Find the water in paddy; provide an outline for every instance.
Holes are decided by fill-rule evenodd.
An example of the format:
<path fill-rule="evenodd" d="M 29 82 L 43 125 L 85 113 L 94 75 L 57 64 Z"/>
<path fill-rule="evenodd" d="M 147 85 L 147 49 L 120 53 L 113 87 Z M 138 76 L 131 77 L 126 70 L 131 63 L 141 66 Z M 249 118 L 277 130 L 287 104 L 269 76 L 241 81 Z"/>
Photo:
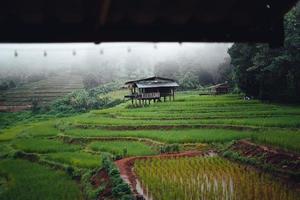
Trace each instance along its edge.
<path fill-rule="evenodd" d="M 231 162 L 222 158 L 216 156 L 214 157 L 175 158 L 169 159 L 158 159 L 156 158 L 136 161 L 134 170 L 139 179 L 136 190 L 143 195 L 148 200 L 196 200 L 203 199 L 208 200 L 212 199 L 237 200 L 252 200 L 256 199 L 265 200 L 295 200 L 299 199 L 300 194 L 295 188 L 274 178 L 268 174 L 259 172 L 251 168 Z"/>

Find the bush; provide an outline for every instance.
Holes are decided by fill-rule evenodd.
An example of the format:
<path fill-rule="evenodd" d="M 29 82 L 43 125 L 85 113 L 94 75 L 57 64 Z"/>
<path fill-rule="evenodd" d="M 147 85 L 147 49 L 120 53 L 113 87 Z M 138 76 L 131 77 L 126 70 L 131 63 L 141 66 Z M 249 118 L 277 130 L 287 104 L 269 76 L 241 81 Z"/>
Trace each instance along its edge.
<path fill-rule="evenodd" d="M 112 182 L 112 193 L 115 198 L 123 200 L 130 200 L 134 199 L 131 192 L 129 185 L 123 181 L 124 180 L 120 177 L 120 173 L 118 169 L 112 160 L 108 155 L 103 155 L 102 164 L 103 168 L 107 171 Z"/>
<path fill-rule="evenodd" d="M 168 144 L 170 145 L 165 145 L 160 147 L 160 153 L 172 153 L 176 152 L 176 153 L 180 151 L 180 145 L 178 144 Z"/>
<path fill-rule="evenodd" d="M 68 166 L 66 169 L 66 173 L 70 176 L 72 177 L 74 173 L 74 168 L 72 166 Z"/>
<path fill-rule="evenodd" d="M 131 195 L 123 195 L 121 199 L 122 200 L 134 200 L 133 196 Z"/>
<path fill-rule="evenodd" d="M 131 191 L 129 186 L 127 185 L 129 184 L 127 184 L 123 182 L 124 183 L 121 183 L 117 185 L 112 188 L 112 192 L 113 196 L 119 198 L 123 198 L 123 196 L 131 194 Z"/>
<path fill-rule="evenodd" d="M 62 113 L 68 113 L 85 112 L 94 109 L 106 108 L 115 106 L 123 102 L 124 101 L 119 99 L 113 100 L 107 97 L 103 97 L 103 95 L 107 94 L 107 93 L 117 89 L 118 87 L 116 84 L 112 83 L 109 84 L 106 84 L 92 89 L 86 90 L 84 89 L 75 91 L 68 95 L 54 102 L 50 107 L 50 112 L 51 114 Z"/>
<path fill-rule="evenodd" d="M 82 182 L 84 186 L 84 191 L 86 198 L 86 199 L 91 200 L 97 199 L 97 198 L 102 191 L 104 190 L 104 186 L 101 186 L 97 188 L 94 188 L 90 181 L 92 176 L 95 174 L 95 171 L 89 170 L 82 175 L 81 183 Z"/>

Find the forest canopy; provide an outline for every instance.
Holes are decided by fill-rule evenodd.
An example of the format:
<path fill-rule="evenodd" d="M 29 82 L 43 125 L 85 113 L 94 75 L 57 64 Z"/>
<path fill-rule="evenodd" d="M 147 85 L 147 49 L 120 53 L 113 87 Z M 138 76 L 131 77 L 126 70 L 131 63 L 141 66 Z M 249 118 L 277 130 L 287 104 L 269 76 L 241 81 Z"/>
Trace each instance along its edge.
<path fill-rule="evenodd" d="M 285 17 L 284 21 L 285 33 L 285 38 L 284 47 L 275 49 L 270 48 L 267 44 L 234 44 L 228 51 L 231 57 L 231 62 L 234 67 L 234 78 L 237 85 L 240 89 L 243 92 L 247 95 L 264 100 L 268 100 L 284 102 L 300 102 L 300 24 L 300 4 L 298 3 L 296 7 L 291 10 Z"/>

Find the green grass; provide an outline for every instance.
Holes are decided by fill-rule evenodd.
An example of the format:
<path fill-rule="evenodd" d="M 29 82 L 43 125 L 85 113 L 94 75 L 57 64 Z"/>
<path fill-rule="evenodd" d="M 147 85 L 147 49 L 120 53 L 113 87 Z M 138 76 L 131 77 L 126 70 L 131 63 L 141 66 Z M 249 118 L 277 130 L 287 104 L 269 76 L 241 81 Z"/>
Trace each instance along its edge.
<path fill-rule="evenodd" d="M 80 150 L 81 147 L 78 145 L 66 144 L 60 141 L 47 139 L 27 138 L 29 139 L 17 139 L 12 143 L 13 147 L 19 150 L 20 150 L 31 153 L 45 153 L 56 152 L 75 151 Z"/>
<path fill-rule="evenodd" d="M 116 155 L 124 155 L 124 149 L 126 149 L 126 153 L 127 152 L 125 156 L 138 156 L 153 155 L 158 153 L 154 148 L 150 146 L 140 142 L 122 141 L 100 141 L 98 142 L 92 142 L 88 147 L 95 151 L 101 151 L 108 152 L 112 153 Z"/>
<path fill-rule="evenodd" d="M 24 133 L 24 129 L 25 130 L 30 126 L 26 125 L 20 125 L 6 129 L 2 130 L 0 130 L 0 142 L 11 140 L 16 138 L 17 136 L 18 135 Z"/>
<path fill-rule="evenodd" d="M 175 102 L 170 102 L 152 103 L 149 107 L 130 109 L 125 107 L 131 103 L 128 103 L 114 108 L 102 110 L 92 111 L 88 114 L 77 116 L 71 119 L 70 119 L 75 125 L 102 126 L 130 126 L 139 127 L 153 125 L 159 125 L 163 126 L 172 125 L 186 125 L 190 126 L 197 125 L 211 125 L 234 126 L 272 127 L 296 128 L 300 128 L 300 106 L 287 106 L 272 104 L 264 104 L 256 100 L 245 101 L 236 95 L 210 96 L 186 95 L 180 95 Z"/>
<path fill-rule="evenodd" d="M 260 133 L 268 133 L 268 139 L 260 139 L 259 143 L 272 145 L 294 151 L 300 151 L 300 146 L 295 144 L 288 133 L 287 139 L 281 139 L 280 134 L 272 134 L 273 131 L 289 132 L 300 128 L 300 106 L 292 106 L 262 103 L 256 100 L 245 101 L 239 95 L 205 96 L 200 96 L 194 93 L 186 93 L 179 93 L 175 102 L 169 102 L 153 103 L 149 106 L 141 108 L 127 108 L 130 102 L 125 103 L 113 108 L 101 110 L 95 110 L 88 113 L 70 118 L 68 121 L 72 124 L 65 134 L 74 136 L 83 137 L 87 136 L 100 137 L 143 137 L 171 143 L 200 142 L 224 142 L 236 139 L 249 138 L 258 138 Z M 236 128 L 249 128 L 247 127 L 263 129 L 260 131 L 246 131 L 242 129 L 236 130 Z M 116 128 L 121 131 L 105 130 L 101 129 Z M 182 125 L 190 129 L 183 130 L 179 130 Z M 300 138 L 299 134 L 292 134 L 294 138 Z M 201 128 L 201 126 L 208 126 L 212 129 Z M 171 127 L 174 128 L 171 130 L 164 130 Z M 134 128 L 138 130 L 129 131 Z M 252 141 L 259 141 L 257 139 Z"/>
<path fill-rule="evenodd" d="M 103 97 L 107 97 L 113 99 L 113 100 L 120 99 L 124 99 L 124 96 L 128 94 L 128 90 L 124 89 L 120 89 L 120 90 L 113 91 L 106 93 L 108 94 L 103 95 Z"/>
<path fill-rule="evenodd" d="M 12 156 L 15 150 L 21 150 L 27 152 L 40 154 L 41 158 L 79 168 L 84 171 L 101 167 L 101 152 L 107 152 L 123 156 L 125 148 L 127 152 L 126 156 L 141 156 L 158 154 L 158 147 L 148 145 L 137 139 L 142 138 L 149 139 L 165 143 L 223 143 L 241 139 L 249 139 L 256 143 L 268 145 L 295 152 L 300 152 L 300 107 L 272 104 L 267 104 L 254 100 L 246 101 L 237 95 L 207 96 L 200 96 L 194 92 L 177 93 L 176 102 L 169 102 L 153 103 L 149 106 L 141 108 L 129 108 L 130 101 L 108 109 L 94 110 L 84 114 L 56 119 L 37 118 L 4 125 L 5 128 L 0 130 L 0 157 L 4 157 L 8 154 Z M 47 195 L 53 183 L 53 194 L 49 194 L 49 199 L 76 199 L 81 198 L 77 185 L 61 172 L 51 170 L 42 166 L 19 160 L 0 160 L 0 199 L 38 199 L 42 193 Z M 57 136 L 69 136 L 75 138 L 74 142 L 81 142 L 79 145 L 64 143 Z M 124 95 L 124 91 L 117 91 L 106 94 L 113 98 L 120 98 Z M 101 138 L 104 140 L 87 143 L 80 138 L 97 139 Z M 48 188 L 46 179 L 49 174 L 58 177 L 55 181 L 50 178 Z M 31 168 L 37 171 L 37 177 L 43 177 L 43 181 L 32 175 Z M 55 182 L 66 183 L 66 187 L 57 188 Z M 134 138 L 138 141 L 124 140 L 129 137 Z M 6 174 L 10 174 L 10 179 L 6 182 Z M 20 198 L 15 196 L 19 192 L 23 192 Z M 21 186 L 21 181 L 25 185 L 24 192 Z M 42 191 L 36 191 L 40 184 Z M 22 172 L 27 173 L 30 177 L 26 177 Z M 98 154 L 91 154 L 91 150 Z M 33 193 L 31 198 L 29 191 Z M 9 123 L 13 120 L 8 118 Z M 43 170 L 42 175 L 38 174 Z M 120 136 L 120 140 L 115 139 Z"/>
<path fill-rule="evenodd" d="M 26 129 L 26 131 L 24 131 L 24 135 L 25 134 L 28 136 L 44 136 L 42 137 L 49 136 L 54 136 L 58 134 L 60 132 L 54 127 L 54 123 L 53 120 L 49 120 L 49 121 L 33 124 L 30 128 Z"/>
<path fill-rule="evenodd" d="M 112 131 L 93 129 L 72 129 L 65 132 L 66 135 L 80 137 L 128 137 L 143 138 L 147 138 L 163 142 L 170 143 L 202 143 L 221 142 L 225 142 L 245 138 L 251 138 L 251 131 L 241 131 L 218 129 L 194 129 L 172 130 L 151 130 L 129 131 Z"/>
<path fill-rule="evenodd" d="M 46 155 L 46 157 L 47 159 L 62 163 L 67 164 L 81 168 L 99 168 L 101 165 L 102 159 L 101 155 L 95 155 L 83 152 L 60 152 L 56 153 L 51 153 Z"/>
<path fill-rule="evenodd" d="M 58 134 L 59 132 L 60 131 L 55 128 L 55 122 L 52 118 L 52 120 L 50 120 L 39 122 L 29 122 L 19 123 L 19 124 L 12 127 L 1 130 L 0 131 L 0 142 L 3 141 L 13 140 L 14 139 L 20 137 L 20 138 L 24 137 L 39 136 L 45 137 L 46 136 L 54 136 Z"/>
<path fill-rule="evenodd" d="M 286 150 L 290 150 L 295 151 L 300 153 L 300 131 L 283 131 L 275 130 L 273 131 L 266 131 L 259 134 L 253 134 L 251 138 L 253 142 L 264 144 L 267 144 L 276 147 Z"/>
<path fill-rule="evenodd" d="M 59 171 L 55 171 L 39 165 L 28 161 L 20 160 L 0 160 L 0 177 L 5 175 L 9 179 L 3 184 L 5 185 L 0 192 L 0 199 L 7 200 L 41 200 L 39 199 L 48 200 L 70 200 L 83 199 L 80 190 L 79 186 L 69 177 L 64 173 Z"/>

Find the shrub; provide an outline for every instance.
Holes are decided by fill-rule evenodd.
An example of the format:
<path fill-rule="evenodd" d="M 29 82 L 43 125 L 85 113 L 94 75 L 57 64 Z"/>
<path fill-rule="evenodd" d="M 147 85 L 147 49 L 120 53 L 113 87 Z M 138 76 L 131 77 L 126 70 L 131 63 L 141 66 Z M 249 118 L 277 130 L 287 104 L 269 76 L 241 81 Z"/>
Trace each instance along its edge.
<path fill-rule="evenodd" d="M 81 178 L 84 187 L 84 191 L 85 195 L 88 200 L 92 200 L 97 199 L 97 198 L 102 191 L 104 190 L 104 186 L 101 186 L 97 188 L 94 188 L 90 181 L 92 176 L 95 174 L 95 171 L 91 170 L 87 170 L 82 176 L 82 180 Z"/>
<path fill-rule="evenodd" d="M 114 197 L 124 198 L 122 197 L 129 194 L 131 194 L 131 191 L 129 186 L 127 185 L 129 184 L 127 184 L 123 182 L 124 183 L 121 183 L 117 185 L 112 188 L 112 193 Z"/>
<path fill-rule="evenodd" d="M 180 145 L 178 144 L 168 144 L 170 145 L 165 145 L 160 147 L 160 152 L 163 153 L 170 153 L 179 152 L 180 150 Z"/>
<path fill-rule="evenodd" d="M 115 198 L 123 200 L 129 200 L 134 199 L 131 192 L 129 185 L 123 181 L 124 180 L 120 177 L 120 173 L 118 169 L 112 160 L 108 155 L 104 155 L 102 161 L 102 165 L 106 171 L 107 171 L 112 182 L 112 193 Z"/>
<path fill-rule="evenodd" d="M 117 89 L 118 87 L 119 86 L 113 83 L 109 83 L 111 84 L 106 84 L 98 87 L 96 88 L 86 90 L 84 89 L 75 91 L 56 101 L 50 106 L 50 113 L 54 114 L 57 113 L 69 113 L 84 112 L 88 111 L 92 109 L 106 108 L 115 106 L 123 102 L 124 101 L 119 99 L 113 100 L 109 97 L 103 96 L 107 93 Z"/>

